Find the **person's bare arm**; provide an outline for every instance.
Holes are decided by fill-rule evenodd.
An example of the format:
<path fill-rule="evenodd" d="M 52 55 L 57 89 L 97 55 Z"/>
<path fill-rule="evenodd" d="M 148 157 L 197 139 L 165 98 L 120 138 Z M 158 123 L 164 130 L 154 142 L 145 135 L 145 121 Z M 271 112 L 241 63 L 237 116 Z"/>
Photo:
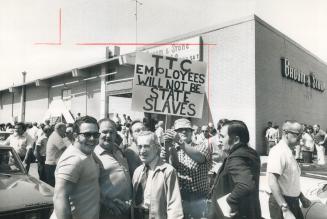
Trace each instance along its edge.
<path fill-rule="evenodd" d="M 64 179 L 56 177 L 56 183 L 54 193 L 54 210 L 57 218 L 64 219 L 71 219 L 72 217 L 71 207 L 70 206 L 69 197 L 72 193 L 75 183 L 68 181 Z"/>
<path fill-rule="evenodd" d="M 164 135 L 164 140 L 167 141 L 171 141 L 176 143 L 180 145 L 181 149 L 183 149 L 188 156 L 198 163 L 204 163 L 206 160 L 206 158 L 204 154 L 195 148 L 190 145 L 183 143 L 181 143 L 179 137 L 175 131 L 171 130 L 168 130 Z M 174 145 L 173 143 L 172 145 Z"/>
<path fill-rule="evenodd" d="M 278 182 L 279 175 L 274 173 L 266 173 L 268 174 L 268 178 L 269 186 L 275 199 L 279 206 L 284 203 L 286 203 L 286 202 L 283 196 L 280 188 Z M 290 211 L 288 207 L 286 211 L 288 215 L 294 216 L 291 211 Z M 284 215 L 284 212 L 283 213 Z"/>
<path fill-rule="evenodd" d="M 207 160 L 206 159 L 205 155 L 195 148 L 190 145 L 183 143 L 185 144 L 182 144 L 181 148 L 184 149 L 185 153 L 196 162 L 199 163 L 203 163 Z"/>

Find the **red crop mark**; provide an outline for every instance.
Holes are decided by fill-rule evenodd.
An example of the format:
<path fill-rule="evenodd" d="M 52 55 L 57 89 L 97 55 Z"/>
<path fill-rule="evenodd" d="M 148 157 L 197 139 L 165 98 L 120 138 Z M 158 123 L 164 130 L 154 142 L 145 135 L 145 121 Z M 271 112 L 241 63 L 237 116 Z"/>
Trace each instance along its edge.
<path fill-rule="evenodd" d="M 61 7 L 59 10 L 58 27 L 59 25 L 58 30 L 58 42 L 39 42 L 33 44 L 35 45 L 62 45 L 62 37 L 61 39 L 62 31 L 62 18 Z"/>

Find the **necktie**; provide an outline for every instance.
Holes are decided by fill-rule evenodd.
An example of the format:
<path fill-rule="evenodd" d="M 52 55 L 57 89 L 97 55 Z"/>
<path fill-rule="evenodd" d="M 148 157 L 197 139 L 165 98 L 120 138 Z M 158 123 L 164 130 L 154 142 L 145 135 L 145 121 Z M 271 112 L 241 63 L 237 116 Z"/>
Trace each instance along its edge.
<path fill-rule="evenodd" d="M 144 199 L 144 192 L 147 180 L 149 167 L 145 165 L 145 166 L 143 170 L 141 178 L 136 187 L 135 200 L 135 205 L 137 206 L 143 203 Z"/>

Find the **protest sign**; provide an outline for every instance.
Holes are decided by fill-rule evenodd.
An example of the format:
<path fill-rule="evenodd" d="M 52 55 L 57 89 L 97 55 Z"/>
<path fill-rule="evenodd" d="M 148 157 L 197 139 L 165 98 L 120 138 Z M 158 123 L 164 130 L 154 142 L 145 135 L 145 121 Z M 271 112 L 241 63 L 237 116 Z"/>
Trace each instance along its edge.
<path fill-rule="evenodd" d="M 139 52 L 136 56 L 133 85 L 132 102 L 132 110 L 145 112 L 179 116 L 201 118 L 202 114 L 206 80 L 206 67 L 205 63 L 186 59 L 177 59 L 177 58 Z"/>

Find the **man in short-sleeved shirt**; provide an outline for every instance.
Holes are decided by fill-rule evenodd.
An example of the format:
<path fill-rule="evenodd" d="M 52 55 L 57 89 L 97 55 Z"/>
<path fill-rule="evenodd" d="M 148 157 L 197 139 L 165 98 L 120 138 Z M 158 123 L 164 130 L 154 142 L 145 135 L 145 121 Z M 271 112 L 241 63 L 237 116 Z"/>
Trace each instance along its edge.
<path fill-rule="evenodd" d="M 33 149 L 33 143 L 34 143 L 32 138 L 26 131 L 26 127 L 24 123 L 19 122 L 15 124 L 14 129 L 14 133 L 8 137 L 4 143 L 6 145 L 8 145 L 14 148 L 14 149 L 17 153 L 22 161 L 28 173 L 30 166 L 30 164 L 32 161 L 30 156 Z"/>
<path fill-rule="evenodd" d="M 45 182 L 46 182 L 45 164 L 46 154 L 46 147 L 48 139 L 51 133 L 51 129 L 49 126 L 45 126 L 43 130 L 44 131 L 42 135 L 39 137 L 37 139 L 35 146 L 34 154 L 36 158 L 38 161 L 38 167 L 39 179 Z"/>
<path fill-rule="evenodd" d="M 317 163 L 320 165 L 324 165 L 325 163 L 325 147 L 327 139 L 327 135 L 326 132 L 321 129 L 319 124 L 315 124 L 313 127 L 314 130 L 313 135 L 314 140 L 316 145 L 317 153 Z"/>
<path fill-rule="evenodd" d="M 14 148 L 14 149 L 20 157 L 23 162 L 25 160 L 25 156 L 27 152 L 27 150 L 32 148 L 33 140 L 29 134 L 25 131 L 25 125 L 22 123 L 17 123 L 15 126 L 14 130 L 15 130 L 13 134 L 8 137 L 4 143 L 6 145 L 8 145 Z"/>
<path fill-rule="evenodd" d="M 73 145 L 71 146 L 63 153 L 58 162 L 55 174 L 56 180 L 56 184 L 54 192 L 54 212 L 51 217 L 51 219 L 71 218 L 76 219 L 98 219 L 99 217 L 100 193 L 98 180 L 99 174 L 99 168 L 94 159 L 93 151 L 98 142 L 99 135 L 97 121 L 93 117 L 85 116 L 76 121 L 74 125 L 74 131 L 77 136 Z"/>
<path fill-rule="evenodd" d="M 59 123 L 55 125 L 55 129 L 53 132 L 49 137 L 46 147 L 46 158 L 45 163 L 46 181 L 50 186 L 55 186 L 54 173 L 58 161 L 61 155 L 66 148 L 66 146 L 63 140 L 63 139 L 65 135 L 66 128 L 65 124 L 61 123 Z"/>
<path fill-rule="evenodd" d="M 129 203 L 132 198 L 132 182 L 127 161 L 119 147 L 115 142 L 117 131 L 115 122 L 108 119 L 103 119 L 99 121 L 100 132 L 99 145 L 97 145 L 94 151 L 97 158 L 100 164 L 100 177 L 101 199 L 100 219 L 130 219 L 130 207 Z"/>
<path fill-rule="evenodd" d="M 292 216 L 298 219 L 304 218 L 299 205 L 299 199 L 304 207 L 309 207 L 310 201 L 302 195 L 300 185 L 300 177 L 301 171 L 299 166 L 292 153 L 292 149 L 298 144 L 302 134 L 302 125 L 295 121 L 286 121 L 283 126 L 283 131 L 282 140 L 272 148 L 269 154 L 267 166 L 267 172 L 269 185 L 272 192 L 269 199 L 269 205 L 270 215 L 272 219 L 278 219 L 287 218 Z"/>

